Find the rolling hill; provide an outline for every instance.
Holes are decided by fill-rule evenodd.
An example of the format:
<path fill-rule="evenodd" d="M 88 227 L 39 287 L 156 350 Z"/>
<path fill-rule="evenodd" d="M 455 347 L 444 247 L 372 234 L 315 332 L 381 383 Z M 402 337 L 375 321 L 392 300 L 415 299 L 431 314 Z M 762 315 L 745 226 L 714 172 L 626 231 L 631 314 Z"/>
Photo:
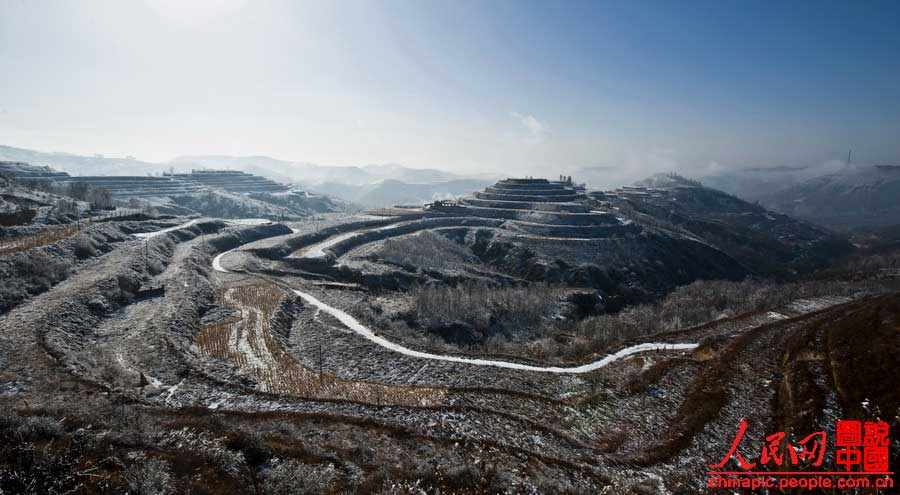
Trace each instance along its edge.
<path fill-rule="evenodd" d="M 704 177 L 703 182 L 751 201 L 756 201 L 770 209 L 826 226 L 842 230 L 864 227 L 886 226 L 900 223 L 900 204 L 896 201 L 900 194 L 900 166 L 890 165 L 853 165 L 823 174 L 816 174 L 808 169 L 782 167 L 745 170 L 713 177 Z"/>

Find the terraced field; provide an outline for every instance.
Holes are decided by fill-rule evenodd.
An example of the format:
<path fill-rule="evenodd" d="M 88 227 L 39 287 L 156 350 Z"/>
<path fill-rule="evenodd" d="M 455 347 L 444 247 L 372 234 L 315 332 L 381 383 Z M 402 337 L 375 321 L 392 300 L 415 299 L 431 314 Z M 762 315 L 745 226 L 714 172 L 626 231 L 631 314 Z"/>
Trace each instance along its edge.
<path fill-rule="evenodd" d="M 701 489 L 706 459 L 717 459 L 742 415 L 757 414 L 750 424 L 759 432 L 770 431 L 779 412 L 758 406 L 778 394 L 778 380 L 797 380 L 782 374 L 783 351 L 794 336 L 822 326 L 844 312 L 889 300 L 869 297 L 872 287 L 861 289 L 856 296 L 803 299 L 785 306 L 646 338 L 615 347 L 587 362 L 542 362 L 522 356 L 477 356 L 423 349 L 402 341 L 359 310 L 369 291 L 384 291 L 386 279 L 397 276 L 397 268 L 375 261 L 383 243 L 434 233 L 456 239 L 486 234 L 546 241 L 594 242 L 590 239 L 543 236 L 519 230 L 518 223 L 480 215 L 480 208 L 462 212 L 474 198 L 463 201 L 449 213 L 434 212 L 422 218 L 347 219 L 343 224 L 315 231 L 297 231 L 278 242 L 262 241 L 216 257 L 217 279 L 228 285 L 246 280 L 264 281 L 281 290 L 285 300 L 298 307 L 292 326 L 277 342 L 277 353 L 289 356 L 295 367 L 358 387 L 410 387 L 417 394 L 437 393 L 392 418 L 391 425 L 409 427 L 431 438 L 464 438 L 467 445 L 497 443 L 548 465 L 563 466 L 567 477 L 581 478 L 579 473 L 590 473 L 580 489 L 640 490 L 650 485 L 664 492 Z M 371 405 L 413 406 L 399 390 L 387 389 L 376 399 L 353 399 Z M 610 212 L 581 212 L 601 224 L 614 215 Z M 243 407 L 248 399 L 231 397 L 216 407 Z M 538 203 L 574 210 L 574 205 L 549 201 Z M 678 477 L 671 475 L 673 467 L 695 473 Z M 761 444 L 761 436 L 748 439 L 749 450 Z M 322 397 L 323 392 L 306 389 L 305 398 Z M 386 419 L 380 413 L 356 411 L 378 420 Z M 812 426 L 832 429 L 824 419 Z M 833 391 L 829 408 L 840 401 Z M 290 378 L 294 371 L 272 371 Z M 890 281 L 881 290 L 890 290 L 898 281 Z"/>
<path fill-rule="evenodd" d="M 80 176 L 56 175 L 51 178 L 56 182 L 62 185 L 84 182 L 109 191 L 116 197 L 151 197 L 179 196 L 195 193 L 212 188 L 218 188 L 237 193 L 282 193 L 289 190 L 288 186 L 273 181 L 260 176 L 237 171 L 217 171 L 199 170 L 188 174 L 172 174 L 160 177 L 146 176 Z"/>
<path fill-rule="evenodd" d="M 287 186 L 263 177 L 239 171 L 219 170 L 195 170 L 188 174 L 175 174 L 170 177 L 196 185 L 223 189 L 230 192 L 241 193 L 280 193 L 290 190 Z"/>
<path fill-rule="evenodd" d="M 198 192 L 203 188 L 199 185 L 173 177 L 129 176 L 79 176 L 75 177 L 58 178 L 54 181 L 63 186 L 79 183 L 86 183 L 107 190 L 115 197 L 121 198 L 130 197 L 160 197 L 190 194 Z"/>
<path fill-rule="evenodd" d="M 395 316 L 419 283 L 436 290 L 477 282 L 510 298 L 535 284 L 529 274 L 497 261 L 523 252 L 495 252 L 509 244 L 600 245 L 632 235 L 613 211 L 575 211 L 580 202 L 528 201 L 535 209 L 466 205 L 472 198 L 450 212 L 428 211 L 420 215 L 336 217 L 324 222 L 242 224 L 200 219 L 138 226 L 132 239 L 78 268 L 66 280 L 0 317 L 0 403 L 16 416 L 3 424 L 50 423 L 65 415 L 51 445 L 74 445 L 80 432 L 96 432 L 95 441 L 75 453 L 74 471 L 93 475 L 70 482 L 72 487 L 119 480 L 123 465 L 138 465 L 135 457 L 179 460 L 178 483 L 187 491 L 213 486 L 218 493 L 244 493 L 252 486 L 268 487 L 284 462 L 326 492 L 393 493 L 403 490 L 449 493 L 692 493 L 704 490 L 707 465 L 720 459 L 741 417 L 751 424 L 746 449 L 758 449 L 774 427 L 799 435 L 818 428 L 833 432 L 833 418 L 897 410 L 897 391 L 861 382 L 861 373 L 884 373 L 897 356 L 875 361 L 850 338 L 854 329 L 866 324 L 866 338 L 894 352 L 899 312 L 896 276 L 854 285 L 839 295 L 800 299 L 784 305 L 612 343 L 576 360 L 521 354 L 491 355 L 428 347 L 397 332 Z M 547 236 L 522 229 L 523 221 L 480 214 L 484 210 L 553 213 L 549 223 L 580 214 L 572 224 L 536 223 L 542 226 L 607 229 L 603 237 L 568 237 L 558 230 Z M 565 186 L 510 182 L 507 187 L 531 198 L 552 189 L 556 198 L 582 194 Z M 586 288 L 561 285 L 541 290 L 561 299 Z"/>

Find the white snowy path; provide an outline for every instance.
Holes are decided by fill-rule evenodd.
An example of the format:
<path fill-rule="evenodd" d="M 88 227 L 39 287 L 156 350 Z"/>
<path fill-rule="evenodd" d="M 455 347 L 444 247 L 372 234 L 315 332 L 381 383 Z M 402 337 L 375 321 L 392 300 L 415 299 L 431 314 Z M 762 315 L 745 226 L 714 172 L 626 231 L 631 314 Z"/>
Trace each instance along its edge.
<path fill-rule="evenodd" d="M 418 358 L 483 366 L 489 366 L 527 371 L 580 374 L 596 370 L 616 361 L 637 353 L 659 350 L 692 350 L 698 345 L 689 343 L 685 344 L 650 343 L 639 344 L 629 347 L 607 356 L 600 360 L 577 367 L 545 367 L 529 365 L 519 363 L 433 354 L 410 349 L 394 343 L 376 335 L 350 315 L 340 310 L 327 305 L 311 295 L 295 289 L 296 294 L 320 310 L 333 316 L 346 326 L 358 334 L 383 347 L 401 354 Z"/>
<path fill-rule="evenodd" d="M 260 225 L 271 224 L 272 222 L 271 220 L 263 218 L 248 218 L 244 219 L 232 219 L 226 220 L 227 223 L 232 225 L 249 226 L 256 226 Z"/>
<path fill-rule="evenodd" d="M 322 258 L 327 255 L 326 250 L 345 240 L 352 238 L 369 231 L 380 231 L 393 229 L 397 227 L 397 223 L 376 228 L 363 229 L 344 233 L 332 236 L 325 240 L 309 247 L 302 253 L 301 258 Z"/>
<path fill-rule="evenodd" d="M 317 308 L 333 316 L 350 329 L 374 343 L 392 351 L 408 356 L 417 358 L 482 366 L 487 366 L 528 371 L 568 374 L 580 374 L 593 371 L 634 354 L 651 351 L 672 350 L 692 350 L 698 346 L 694 343 L 681 343 L 677 344 L 661 343 L 647 343 L 631 346 L 607 356 L 600 360 L 576 367 L 543 367 L 511 362 L 433 354 L 414 350 L 391 342 L 384 338 L 376 335 L 350 315 L 338 309 L 324 303 L 310 294 L 294 289 L 295 293 L 303 299 Z M 214 270 L 223 273 L 229 272 L 220 265 L 220 258 L 230 251 L 226 251 L 220 254 L 213 259 L 212 265 Z"/>
<path fill-rule="evenodd" d="M 145 240 L 163 234 L 188 227 L 197 223 L 200 219 L 195 219 L 180 225 L 150 232 L 133 234 L 134 236 Z M 272 222 L 265 219 L 239 219 L 237 220 L 227 220 L 226 223 L 236 225 L 259 225 Z M 214 258 L 212 264 L 213 268 L 218 272 L 228 273 L 228 271 L 221 266 L 221 258 L 225 255 L 237 249 L 235 248 L 221 253 Z M 295 228 L 289 228 L 294 233 L 298 232 Z"/>
<path fill-rule="evenodd" d="M 203 219 L 194 219 L 183 224 L 155 231 L 133 234 L 134 237 L 140 238 L 145 240 L 151 238 L 170 232 L 186 228 L 191 226 L 201 221 Z M 228 225 L 249 226 L 253 226 L 273 223 L 267 219 L 230 219 L 225 221 Z M 292 233 L 297 233 L 296 229 L 291 228 Z"/>
<path fill-rule="evenodd" d="M 234 250 L 229 250 L 221 253 L 213 258 L 212 262 L 212 266 L 215 271 L 223 273 L 229 273 L 229 271 L 222 267 L 221 262 L 221 258 L 225 255 L 229 253 Z"/>
<path fill-rule="evenodd" d="M 182 229 L 190 226 L 196 224 L 199 220 L 195 219 L 180 225 L 159 230 L 150 232 L 140 233 L 133 234 L 134 236 L 145 240 L 170 232 Z"/>
<path fill-rule="evenodd" d="M 334 236 L 322 242 L 312 246 L 305 251 L 302 256 L 304 258 L 322 258 L 326 256 L 325 249 L 329 248 L 345 240 L 356 236 L 360 234 L 360 232 L 350 232 Z"/>

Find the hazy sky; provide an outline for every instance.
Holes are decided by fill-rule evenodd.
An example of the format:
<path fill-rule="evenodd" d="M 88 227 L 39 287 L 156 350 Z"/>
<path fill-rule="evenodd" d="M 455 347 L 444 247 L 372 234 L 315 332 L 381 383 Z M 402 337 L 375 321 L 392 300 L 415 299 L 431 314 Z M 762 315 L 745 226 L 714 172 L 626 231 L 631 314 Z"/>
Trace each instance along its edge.
<path fill-rule="evenodd" d="M 701 171 L 722 167 L 813 164 L 844 156 L 850 146 L 860 161 L 900 163 L 900 2 L 695 2 L 453 1 L 328 2 L 214 0 L 78 1 L 0 0 L 0 144 L 54 151 L 127 155 L 160 162 L 181 154 L 258 154 L 331 165 L 390 162 L 463 171 L 548 171 L 550 166 L 614 166 Z"/>

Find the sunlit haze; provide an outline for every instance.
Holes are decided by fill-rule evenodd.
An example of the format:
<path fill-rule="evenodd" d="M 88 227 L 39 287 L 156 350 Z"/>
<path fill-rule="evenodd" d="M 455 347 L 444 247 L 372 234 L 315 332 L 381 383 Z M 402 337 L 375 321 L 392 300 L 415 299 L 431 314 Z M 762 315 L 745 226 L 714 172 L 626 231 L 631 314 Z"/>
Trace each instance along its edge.
<path fill-rule="evenodd" d="M 900 10 L 896 3 L 754 2 L 619 2 L 320 2 L 216 0 L 80 1 L 5 1 L 0 3 L 0 144 L 37 149 L 165 161 L 186 154 L 264 155 L 327 165 L 391 163 L 468 173 L 505 172 L 547 173 L 555 167 L 614 167 L 645 172 L 676 170 L 699 173 L 737 167 L 816 164 L 844 157 L 850 147 L 861 162 L 900 163 Z"/>

